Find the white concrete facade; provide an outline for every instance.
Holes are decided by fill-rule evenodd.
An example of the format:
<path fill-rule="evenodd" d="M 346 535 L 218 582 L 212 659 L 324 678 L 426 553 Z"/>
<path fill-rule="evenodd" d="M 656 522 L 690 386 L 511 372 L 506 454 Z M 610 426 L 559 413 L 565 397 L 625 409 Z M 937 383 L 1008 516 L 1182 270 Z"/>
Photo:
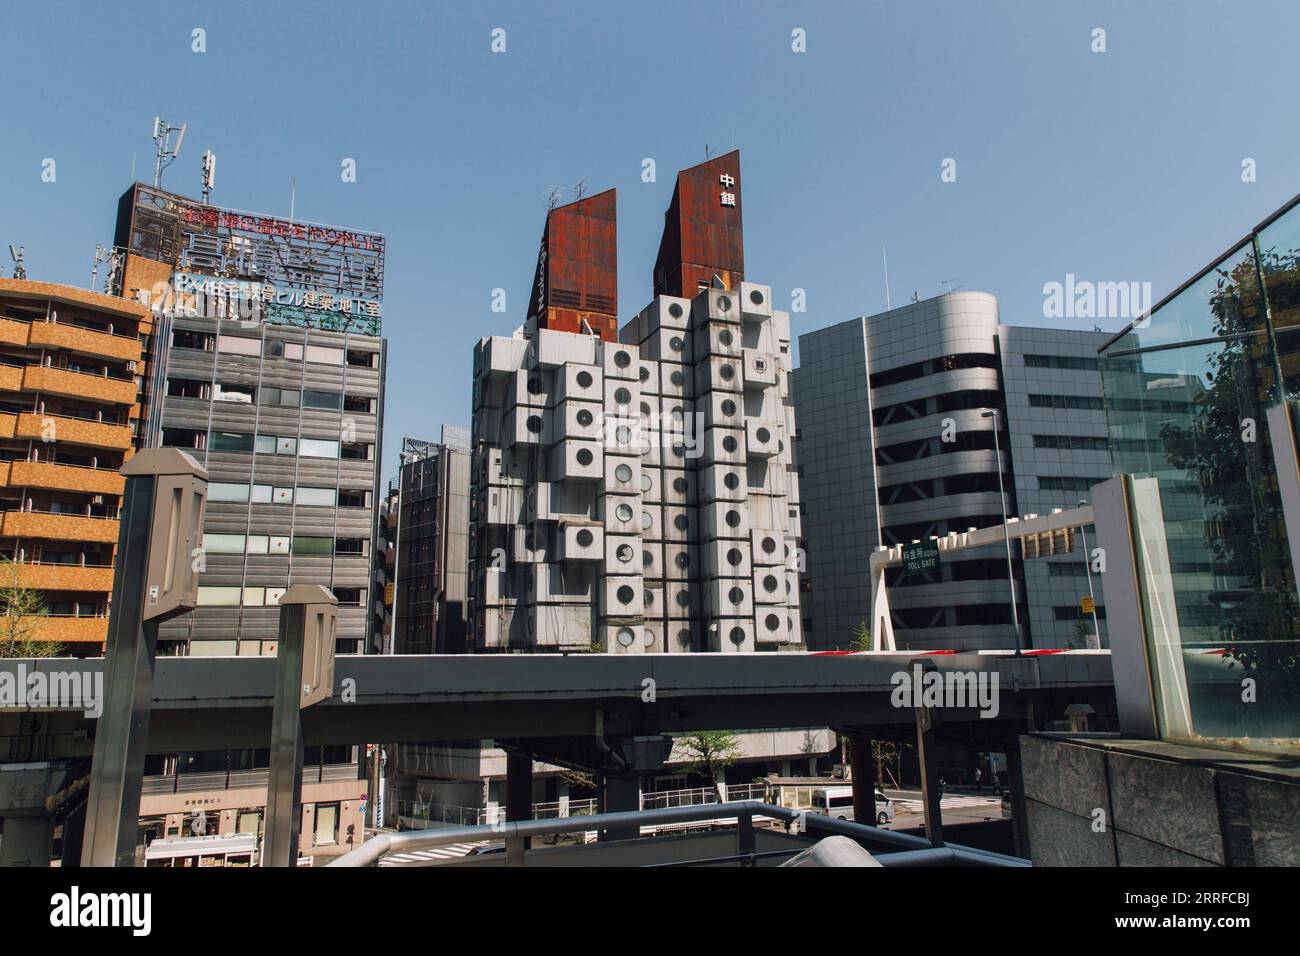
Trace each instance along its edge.
<path fill-rule="evenodd" d="M 743 281 L 736 289 L 707 289 L 692 300 L 661 295 L 621 329 L 619 343 L 549 329 L 481 340 L 475 350 L 471 527 L 472 626 L 475 650 L 597 650 L 610 653 L 737 652 L 802 647 L 798 586 L 799 491 L 791 457 L 794 416 L 789 394 L 790 348 L 789 316 L 771 308 L 769 287 Z"/>

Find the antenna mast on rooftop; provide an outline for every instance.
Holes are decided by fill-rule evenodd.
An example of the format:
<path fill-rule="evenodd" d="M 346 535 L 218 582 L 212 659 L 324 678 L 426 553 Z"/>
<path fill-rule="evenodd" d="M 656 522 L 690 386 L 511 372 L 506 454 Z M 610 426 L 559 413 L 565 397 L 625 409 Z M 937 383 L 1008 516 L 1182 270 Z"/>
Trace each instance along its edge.
<path fill-rule="evenodd" d="M 152 137 L 156 145 L 156 158 L 154 182 L 154 188 L 161 188 L 161 179 L 162 171 L 176 159 L 180 151 L 188 124 L 183 124 L 179 127 L 173 127 L 156 115 L 154 121 Z M 170 142 L 172 133 L 178 133 L 174 145 Z"/>
<path fill-rule="evenodd" d="M 210 149 L 203 154 L 202 163 L 202 203 L 208 204 L 210 194 L 215 184 L 215 170 L 216 160 L 215 155 Z"/>
<path fill-rule="evenodd" d="M 581 200 L 587 191 L 588 182 L 588 178 L 584 176 L 573 188 L 575 200 Z"/>
<path fill-rule="evenodd" d="M 554 210 L 559 203 L 564 191 L 562 187 L 555 185 L 548 187 L 547 196 L 547 202 L 548 212 Z"/>
<path fill-rule="evenodd" d="M 11 244 L 9 247 L 10 254 L 14 262 L 13 274 L 13 278 L 19 280 L 26 280 L 27 276 L 24 261 L 25 246 L 15 246 Z"/>
<path fill-rule="evenodd" d="M 96 244 L 93 262 L 91 279 L 89 288 L 91 292 L 95 291 L 99 266 L 101 262 L 108 261 L 112 256 L 112 251 L 111 247 L 105 247 L 99 244 Z"/>

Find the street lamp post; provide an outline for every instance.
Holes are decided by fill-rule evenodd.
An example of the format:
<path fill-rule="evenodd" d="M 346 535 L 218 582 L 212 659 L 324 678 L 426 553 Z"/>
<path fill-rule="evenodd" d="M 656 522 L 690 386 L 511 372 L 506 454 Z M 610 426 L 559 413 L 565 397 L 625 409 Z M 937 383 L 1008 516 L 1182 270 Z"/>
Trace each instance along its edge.
<path fill-rule="evenodd" d="M 1004 540 L 1007 562 L 1013 632 L 1016 656 L 1021 656 L 1021 637 L 1015 589 L 1014 569 L 1010 541 L 1007 510 L 1000 449 L 999 428 L 999 415 L 996 409 L 982 411 L 981 418 L 992 418 L 995 444 L 995 454 L 1001 507 L 1003 518 Z"/>
<path fill-rule="evenodd" d="M 1092 600 L 1093 609 L 1092 614 L 1098 650 L 1101 646 L 1101 641 L 1099 623 L 1096 610 L 1096 605 L 1090 566 L 1090 554 L 1088 550 L 1085 527 L 1081 523 L 1080 528 L 1081 543 L 1084 556 L 1089 595 Z M 1079 499 L 1078 507 L 1086 506 L 1089 502 L 1085 499 Z"/>

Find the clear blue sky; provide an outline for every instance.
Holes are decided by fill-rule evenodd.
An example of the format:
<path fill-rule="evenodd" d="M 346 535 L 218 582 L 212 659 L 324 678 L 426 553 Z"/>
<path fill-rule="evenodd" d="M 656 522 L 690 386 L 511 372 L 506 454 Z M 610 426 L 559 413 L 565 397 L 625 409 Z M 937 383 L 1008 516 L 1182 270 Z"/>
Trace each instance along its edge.
<path fill-rule="evenodd" d="M 217 204 L 285 216 L 296 176 L 298 217 L 382 232 L 389 237 L 384 331 L 390 343 L 384 475 L 391 475 L 402 434 L 435 438 L 441 421 L 468 424 L 472 345 L 482 335 L 507 334 L 523 319 L 550 185 L 589 179 L 590 189 L 619 188 L 620 317 L 625 321 L 649 299 L 651 269 L 675 169 L 703 161 L 705 145 L 742 148 L 748 275 L 773 286 L 778 305 L 797 287 L 807 290 L 808 312 L 791 316 L 796 334 L 884 308 L 880 246 L 887 244 L 893 303 L 940 294 L 943 280 L 996 294 L 1009 324 L 1042 324 L 1043 284 L 1072 274 L 1097 281 L 1150 281 L 1157 300 L 1300 189 L 1300 129 L 1293 95 L 1300 6 L 1292 2 L 791 2 L 688 0 L 490 3 L 288 1 L 106 4 L 7 0 L 0 15 L 0 63 L 6 82 L 0 117 L 0 244 L 24 243 L 31 278 L 86 284 L 95 243 L 110 243 L 116 199 L 132 179 L 152 177 L 152 116 L 190 124 L 183 153 L 163 178 L 167 188 L 196 195 L 203 149 L 218 154 Z M 657 160 L 658 182 L 641 183 L 642 158 Z M 489 309 L 495 287 L 507 289 L 508 314 Z M 489 51 L 494 27 L 506 29 L 507 53 Z M 357 160 L 358 182 L 341 182 L 340 162 Z M 1106 29 L 1107 53 L 1090 52 L 1094 27 Z M 1241 161 L 1256 159 L 1258 182 L 1241 182 Z M 940 182 L 940 163 L 957 160 L 957 182 Z M 41 162 L 57 161 L 57 183 L 41 183 Z M 207 53 L 190 52 L 195 27 L 206 30 Z M 790 51 L 794 28 L 806 30 L 807 53 Z"/>

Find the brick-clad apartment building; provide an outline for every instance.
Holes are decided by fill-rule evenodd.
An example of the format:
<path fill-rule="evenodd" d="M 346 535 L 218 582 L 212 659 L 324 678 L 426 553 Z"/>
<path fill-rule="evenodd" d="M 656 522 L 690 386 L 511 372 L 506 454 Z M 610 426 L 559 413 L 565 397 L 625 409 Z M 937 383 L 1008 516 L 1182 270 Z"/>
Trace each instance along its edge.
<path fill-rule="evenodd" d="M 20 586 L 41 592 L 48 612 L 21 630 L 32 638 L 59 642 L 65 654 L 88 657 L 103 652 L 123 479 L 118 471 L 133 452 L 138 416 L 139 376 L 143 374 L 142 338 L 152 327 L 151 313 L 138 303 L 62 285 L 0 278 L 0 551 L 16 563 L 4 571 L 0 587 Z"/>

